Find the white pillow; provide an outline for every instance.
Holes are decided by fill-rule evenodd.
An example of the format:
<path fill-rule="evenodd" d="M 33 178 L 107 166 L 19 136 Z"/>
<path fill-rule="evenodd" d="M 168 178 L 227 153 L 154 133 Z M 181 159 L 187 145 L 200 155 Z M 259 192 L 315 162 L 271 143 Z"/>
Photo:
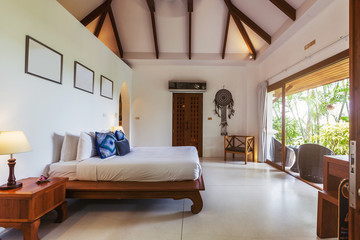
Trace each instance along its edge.
<path fill-rule="evenodd" d="M 66 133 L 64 139 L 61 151 L 60 161 L 72 161 L 76 160 L 77 150 L 79 140 L 79 136 Z"/>
<path fill-rule="evenodd" d="M 96 155 L 97 155 L 97 151 L 95 143 L 95 134 L 91 132 L 90 133 L 82 132 L 81 132 L 77 149 L 77 153 L 76 160 L 79 161 L 92 157 Z"/>
<path fill-rule="evenodd" d="M 60 161 L 61 156 L 61 152 L 64 139 L 64 135 L 62 134 L 54 133 L 53 138 L 53 161 L 51 162 L 56 162 Z"/>

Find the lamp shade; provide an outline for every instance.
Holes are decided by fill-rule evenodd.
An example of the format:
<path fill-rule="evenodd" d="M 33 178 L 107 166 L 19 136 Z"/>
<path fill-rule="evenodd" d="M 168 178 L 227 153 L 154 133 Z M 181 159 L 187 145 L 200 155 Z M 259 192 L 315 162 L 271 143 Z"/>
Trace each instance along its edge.
<path fill-rule="evenodd" d="M 31 148 L 23 132 L 21 131 L 0 131 L 0 155 L 4 155 L 18 153 L 26 152 L 31 151 Z"/>
<path fill-rule="evenodd" d="M 123 127 L 121 126 L 113 126 L 112 128 L 111 126 L 111 131 L 114 132 L 117 130 L 120 131 L 120 130 L 125 133 Z"/>

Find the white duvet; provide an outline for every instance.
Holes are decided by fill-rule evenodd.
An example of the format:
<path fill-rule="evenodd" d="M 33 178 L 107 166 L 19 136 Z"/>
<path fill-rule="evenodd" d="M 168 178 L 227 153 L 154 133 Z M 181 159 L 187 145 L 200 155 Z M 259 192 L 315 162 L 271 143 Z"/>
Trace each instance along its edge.
<path fill-rule="evenodd" d="M 196 147 L 136 147 L 131 149 L 131 152 L 124 156 L 114 156 L 104 159 L 97 157 L 87 159 L 80 162 L 72 161 L 71 163 L 67 162 L 60 162 L 51 164 L 49 173 L 50 177 L 67 176 L 71 180 L 107 181 L 141 181 L 146 182 L 196 180 L 201 176 L 201 168 Z"/>

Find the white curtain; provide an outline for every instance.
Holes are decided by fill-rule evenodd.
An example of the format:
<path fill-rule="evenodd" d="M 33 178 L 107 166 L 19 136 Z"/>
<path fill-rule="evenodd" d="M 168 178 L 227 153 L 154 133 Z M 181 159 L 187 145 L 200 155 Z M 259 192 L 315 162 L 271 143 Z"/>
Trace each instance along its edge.
<path fill-rule="evenodd" d="M 258 161 L 261 162 L 265 162 L 266 158 L 266 153 L 267 149 L 266 142 L 266 132 L 267 104 L 267 93 L 268 81 L 264 81 L 259 84 L 257 88 L 258 102 L 258 127 L 259 131 L 258 152 Z"/>

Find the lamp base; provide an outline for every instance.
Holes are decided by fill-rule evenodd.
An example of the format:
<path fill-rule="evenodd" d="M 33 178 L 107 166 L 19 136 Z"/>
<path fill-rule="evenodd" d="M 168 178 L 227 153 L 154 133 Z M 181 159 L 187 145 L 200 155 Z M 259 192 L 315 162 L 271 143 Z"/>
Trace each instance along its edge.
<path fill-rule="evenodd" d="M 17 182 L 17 183 L 13 185 L 9 185 L 5 184 L 0 186 L 0 191 L 3 190 L 9 190 L 18 188 L 22 187 L 23 184 L 21 182 Z"/>

